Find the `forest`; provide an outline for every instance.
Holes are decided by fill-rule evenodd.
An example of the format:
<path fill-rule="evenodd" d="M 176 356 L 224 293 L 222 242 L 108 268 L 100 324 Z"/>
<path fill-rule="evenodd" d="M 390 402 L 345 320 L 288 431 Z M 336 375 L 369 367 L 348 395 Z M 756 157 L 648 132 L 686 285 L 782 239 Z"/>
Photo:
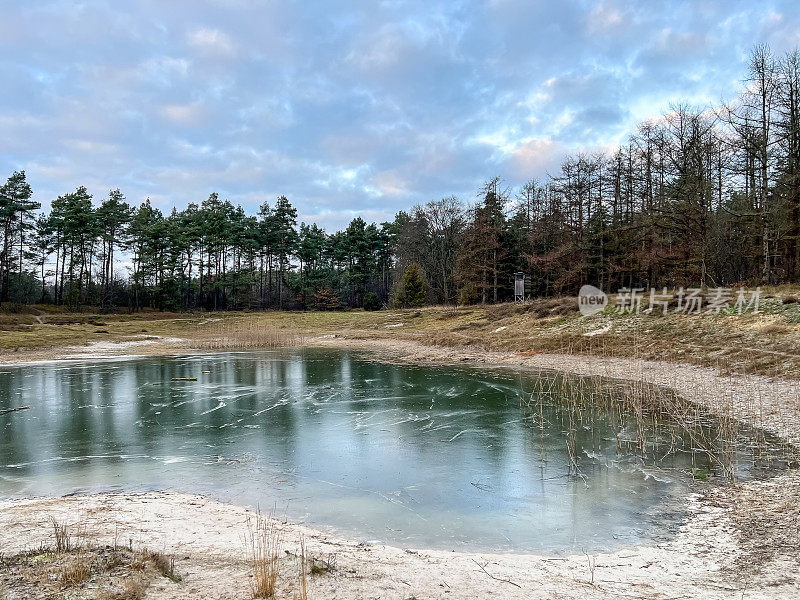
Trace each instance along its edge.
<path fill-rule="evenodd" d="M 800 277 L 800 58 L 797 50 L 775 57 L 765 45 L 753 48 L 740 94 L 732 102 L 709 108 L 672 104 L 661 118 L 645 121 L 614 151 L 581 152 L 565 157 L 559 171 L 512 188 L 497 177 L 488 180 L 469 203 L 452 196 L 399 212 L 391 222 L 369 223 L 356 217 L 345 230 L 329 233 L 314 224 L 297 223 L 297 210 L 284 195 L 263 205 L 254 216 L 213 193 L 205 200 L 165 214 L 147 200 L 136 206 L 117 188 L 102 199 L 93 198 L 84 186 L 53 199 L 46 214 L 35 200 L 24 171 L 14 172 L 0 188 L 0 303 L 46 303 L 136 310 L 311 309 L 503 302 L 513 297 L 513 273 L 527 273 L 532 296 L 573 294 L 586 282 L 611 292 L 623 287 L 706 287 L 797 282 Z"/>

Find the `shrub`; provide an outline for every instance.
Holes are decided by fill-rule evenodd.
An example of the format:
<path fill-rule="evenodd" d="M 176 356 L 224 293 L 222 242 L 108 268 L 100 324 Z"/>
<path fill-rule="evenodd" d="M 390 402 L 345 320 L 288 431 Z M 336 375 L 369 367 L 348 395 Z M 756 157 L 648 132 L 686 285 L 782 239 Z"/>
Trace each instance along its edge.
<path fill-rule="evenodd" d="M 337 310 L 341 308 L 341 300 L 338 294 L 330 288 L 321 288 L 315 292 L 313 299 L 313 307 L 317 310 Z"/>
<path fill-rule="evenodd" d="M 363 302 L 363 308 L 368 311 L 380 310 L 381 306 L 381 302 L 378 296 L 375 292 L 367 292 L 364 297 Z"/>

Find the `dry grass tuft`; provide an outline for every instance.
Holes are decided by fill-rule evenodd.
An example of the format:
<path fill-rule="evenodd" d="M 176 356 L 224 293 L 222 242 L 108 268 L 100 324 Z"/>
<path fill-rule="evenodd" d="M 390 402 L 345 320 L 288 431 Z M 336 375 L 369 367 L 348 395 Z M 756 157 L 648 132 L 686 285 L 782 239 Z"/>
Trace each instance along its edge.
<path fill-rule="evenodd" d="M 129 563 L 129 568 L 134 571 L 144 571 L 147 566 L 147 555 L 145 552 L 134 554 Z"/>
<path fill-rule="evenodd" d="M 70 587 L 79 585 L 91 579 L 92 571 L 89 565 L 79 559 L 76 559 L 62 567 L 59 577 L 59 581 L 63 587 Z"/>
<path fill-rule="evenodd" d="M 60 553 L 63 552 L 69 552 L 72 548 L 72 541 L 70 538 L 68 529 L 66 523 L 60 523 L 55 519 L 53 519 L 53 534 L 56 540 L 56 552 Z"/>
<path fill-rule="evenodd" d="M 245 540 L 250 559 L 252 575 L 251 590 L 253 598 L 272 598 L 275 593 L 279 567 L 279 555 L 281 540 L 281 535 L 272 511 L 266 518 L 258 511 L 255 516 L 247 516 Z"/>
<path fill-rule="evenodd" d="M 147 588 L 147 584 L 138 579 L 127 579 L 123 585 L 121 590 L 104 590 L 100 595 L 100 600 L 143 600 Z"/>
<path fill-rule="evenodd" d="M 159 573 L 163 576 L 175 582 L 181 581 L 181 577 L 175 573 L 175 561 L 174 557 L 168 556 L 160 552 L 145 551 L 146 559 L 150 561 Z"/>
<path fill-rule="evenodd" d="M 55 551 L 59 554 L 63 554 L 71 552 L 81 546 L 77 540 L 83 535 L 83 531 L 79 526 L 75 532 L 71 531 L 69 526 L 65 523 L 59 523 L 54 517 L 53 522 L 53 535 L 55 538 Z"/>
<path fill-rule="evenodd" d="M 0 555 L 0 590 L 6 590 L 6 595 L 13 599 L 24 598 L 51 598 L 55 599 L 80 598 L 100 600 L 142 600 L 151 581 L 160 574 L 177 583 L 181 579 L 175 572 L 173 559 L 161 553 L 108 545 L 96 545 L 82 533 L 81 545 L 77 548 L 70 533 L 71 528 L 55 522 L 53 530 L 58 532 L 56 541 L 62 549 L 59 553 L 54 547 L 41 547 L 9 556 Z"/>
<path fill-rule="evenodd" d="M 103 570 L 110 571 L 126 564 L 125 558 L 122 552 L 114 548 L 108 555 L 104 557 L 103 564 Z"/>

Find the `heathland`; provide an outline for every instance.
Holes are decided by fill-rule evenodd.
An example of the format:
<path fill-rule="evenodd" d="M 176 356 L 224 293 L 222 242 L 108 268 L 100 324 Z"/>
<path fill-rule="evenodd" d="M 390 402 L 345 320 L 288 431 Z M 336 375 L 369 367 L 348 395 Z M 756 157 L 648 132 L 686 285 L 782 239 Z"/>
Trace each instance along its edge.
<path fill-rule="evenodd" d="M 367 544 L 283 521 L 259 517 L 245 508 L 172 492 L 128 493 L 7 501 L 0 504 L 0 547 L 6 556 L 2 565 L 6 598 L 58 596 L 136 598 L 251 598 L 256 583 L 269 587 L 272 576 L 278 597 L 346 598 L 553 597 L 790 597 L 797 592 L 799 478 L 793 468 L 764 482 L 710 484 L 687 497 L 687 515 L 670 541 L 607 553 L 565 556 L 447 552 Z M 800 289 L 784 286 L 763 289 L 759 313 L 620 314 L 611 307 L 601 314 L 582 318 L 575 298 L 549 298 L 514 304 L 371 311 L 176 313 L 143 311 L 136 313 L 72 312 L 47 306 L 5 306 L 0 316 L 0 359 L 7 364 L 73 358 L 267 349 L 283 346 L 333 346 L 366 350 L 381 360 L 417 363 L 504 365 L 536 371 L 558 371 L 659 386 L 670 390 L 704 412 L 767 430 L 781 438 L 792 452 L 800 437 Z M 60 526 L 81 541 L 69 551 L 55 547 Z"/>

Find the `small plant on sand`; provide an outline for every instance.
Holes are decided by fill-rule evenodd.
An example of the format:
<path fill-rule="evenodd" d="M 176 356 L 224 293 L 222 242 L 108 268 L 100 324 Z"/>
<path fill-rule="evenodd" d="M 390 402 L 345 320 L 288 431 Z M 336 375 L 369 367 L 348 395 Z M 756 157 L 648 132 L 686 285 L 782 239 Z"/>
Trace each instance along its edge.
<path fill-rule="evenodd" d="M 74 544 L 71 534 L 67 525 L 63 523 L 59 523 L 54 517 L 52 520 L 52 524 L 54 532 L 55 542 L 55 551 L 58 553 L 68 553 L 73 550 Z"/>
<path fill-rule="evenodd" d="M 589 572 L 590 576 L 590 584 L 594 586 L 595 577 L 595 573 L 597 565 L 597 556 L 590 556 L 585 550 L 583 552 L 587 559 Z"/>
<path fill-rule="evenodd" d="M 147 557 L 160 574 L 174 582 L 181 582 L 181 577 L 175 573 L 175 561 L 174 557 L 170 557 L 160 552 L 144 551 Z"/>
<path fill-rule="evenodd" d="M 258 511 L 255 516 L 248 516 L 246 523 L 245 543 L 249 554 L 252 574 L 251 590 L 253 598 L 270 598 L 274 596 L 275 592 L 279 566 L 279 554 L 281 538 L 272 511 L 266 518 Z"/>
<path fill-rule="evenodd" d="M 90 579 L 92 573 L 90 567 L 84 562 L 80 560 L 76 560 L 70 562 L 61 568 L 59 579 L 62 587 L 68 587 L 80 585 Z"/>
<path fill-rule="evenodd" d="M 334 571 L 336 567 L 336 554 L 331 553 L 325 558 L 310 557 L 310 575 L 323 575 Z"/>

